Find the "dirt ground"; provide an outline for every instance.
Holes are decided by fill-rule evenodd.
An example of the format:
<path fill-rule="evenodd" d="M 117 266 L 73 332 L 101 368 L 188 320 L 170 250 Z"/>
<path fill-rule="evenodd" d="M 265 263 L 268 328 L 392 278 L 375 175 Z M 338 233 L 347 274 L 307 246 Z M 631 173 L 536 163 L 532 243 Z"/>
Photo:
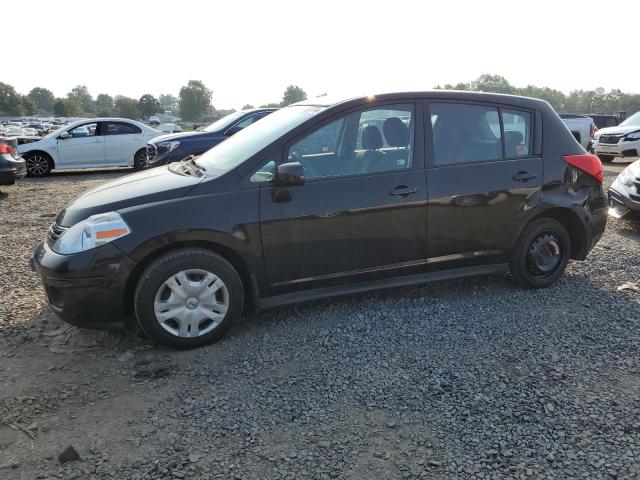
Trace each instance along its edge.
<path fill-rule="evenodd" d="M 331 349 L 332 335 L 348 331 L 345 345 L 355 346 L 360 338 L 371 333 L 360 313 L 365 307 L 389 301 L 396 316 L 420 303 L 429 290 L 421 289 L 398 293 L 400 300 L 387 300 L 395 294 L 321 302 L 305 307 L 284 308 L 245 318 L 221 343 L 196 351 L 179 352 L 157 347 L 136 332 L 93 332 L 66 326 L 48 308 L 37 278 L 27 265 L 34 247 L 44 239 L 48 225 L 58 211 L 84 190 L 130 172 L 120 171 L 58 173 L 46 179 L 26 179 L 15 186 L 0 188 L 0 458 L 0 479 L 64 478 L 366 478 L 445 478 L 480 475 L 473 462 L 464 463 L 464 449 L 459 449 L 459 461 L 446 455 L 447 447 L 427 425 L 405 424 L 379 405 L 398 392 L 386 379 L 370 388 L 380 392 L 350 405 L 330 396 L 312 409 L 318 424 L 304 423 L 305 428 L 277 429 L 282 412 L 269 410 L 269 400 L 255 409 L 257 418 L 249 419 L 245 403 L 259 402 L 262 394 L 283 405 L 293 405 L 289 415 L 298 416 L 294 408 L 308 393 L 281 398 L 292 375 L 299 381 L 309 374 L 310 362 L 327 350 L 333 364 L 348 368 L 340 354 Z M 639 262 L 628 249 L 638 251 L 640 232 L 633 227 L 617 223 L 610 225 L 597 251 L 584 263 L 595 262 L 594 281 L 613 298 L 625 297 L 625 308 L 638 310 L 640 294 L 632 290 L 617 292 L 615 287 L 626 281 L 638 281 Z M 485 280 L 467 280 L 433 288 L 433 301 L 457 302 L 461 296 L 481 292 L 494 303 L 518 298 L 521 293 L 506 280 L 498 279 L 493 292 Z M 567 300 L 566 311 L 579 310 L 586 319 L 596 303 L 573 303 L 569 292 L 585 285 L 582 266 L 576 266 L 560 290 Z M 517 476 L 565 477 L 566 470 L 550 471 L 551 459 L 514 466 Z M 294 354 L 294 333 L 284 342 L 282 331 L 288 329 L 304 338 L 306 325 L 317 328 L 317 339 L 304 355 Z M 614 250 L 625 249 L 629 265 L 609 275 L 605 261 Z M 640 392 L 639 377 L 628 374 L 619 403 Z M 460 319 L 433 326 L 433 338 L 446 337 L 448 327 L 461 334 Z M 72 445 L 81 459 L 61 464 L 58 455 Z M 608 184 L 627 163 L 606 166 Z M 360 374 L 377 376 L 363 365 L 347 377 L 357 382 Z M 416 324 L 416 330 L 399 332 L 410 342 L 421 335 Z M 397 466 L 412 455 L 424 458 L 406 468 Z M 498 379 L 522 370 L 502 365 Z M 237 397 L 220 391 L 221 385 L 238 387 Z M 566 391 L 580 391 L 585 386 L 578 377 Z M 333 378 L 323 378 L 333 393 L 347 390 L 335 387 Z M 450 389 L 444 379 L 435 383 L 445 396 Z M 342 435 L 351 439 L 338 448 L 331 442 Z M 362 331 L 352 332 L 347 322 L 353 318 Z M 202 412 L 208 407 L 218 418 L 210 421 Z M 248 351 L 267 360 L 246 361 Z M 534 360 L 522 360 L 519 364 L 537 368 Z M 553 402 L 543 404 L 546 413 L 553 412 Z M 494 358 L 488 349 L 482 363 Z M 315 451 L 328 452 L 329 443 L 334 450 L 318 457 Z M 596 472 L 607 470 L 606 458 Z M 442 372 L 433 366 L 433 375 L 447 376 Z M 422 440 L 412 439 L 416 431 L 422 432 Z M 510 471 L 493 468 L 507 478 Z M 599 308 L 608 309 L 605 295 Z M 380 347 L 372 346 L 372 359 Z M 268 414 L 274 419 L 264 428 Z M 627 468 L 623 458 L 617 468 Z M 241 429 L 243 441 L 234 436 Z"/>

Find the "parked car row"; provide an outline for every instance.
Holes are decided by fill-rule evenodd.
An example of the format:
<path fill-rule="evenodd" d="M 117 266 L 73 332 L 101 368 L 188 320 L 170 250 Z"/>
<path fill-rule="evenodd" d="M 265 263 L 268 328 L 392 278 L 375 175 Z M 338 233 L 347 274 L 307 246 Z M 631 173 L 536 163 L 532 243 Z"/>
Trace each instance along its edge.
<path fill-rule="evenodd" d="M 27 133 L 38 133 L 14 122 L 3 127 L 8 136 L 16 137 L 19 152 L 26 159 L 28 176 L 46 176 L 53 170 L 117 167 L 130 166 L 137 170 L 181 160 L 188 156 L 201 154 L 230 136 L 274 111 L 274 109 L 256 109 L 233 113 L 198 132 L 179 133 L 182 128 L 173 124 L 159 125 L 172 133 L 166 134 L 143 123 L 121 118 L 104 118 L 82 119 L 63 125 L 58 125 L 43 137 L 35 136 L 26 136 Z"/>

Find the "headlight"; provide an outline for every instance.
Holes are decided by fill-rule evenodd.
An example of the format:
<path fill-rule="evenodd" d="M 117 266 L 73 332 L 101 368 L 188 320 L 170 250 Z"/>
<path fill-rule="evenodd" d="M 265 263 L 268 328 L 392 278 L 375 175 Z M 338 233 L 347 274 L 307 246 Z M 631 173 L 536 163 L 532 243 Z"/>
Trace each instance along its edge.
<path fill-rule="evenodd" d="M 172 152 L 180 146 L 180 142 L 178 141 L 174 141 L 172 142 L 159 142 L 157 145 L 167 151 L 166 153 Z"/>
<path fill-rule="evenodd" d="M 632 186 L 636 178 L 640 176 L 640 162 L 634 162 L 626 167 L 621 173 L 618 177 L 621 183 L 627 186 Z"/>
<path fill-rule="evenodd" d="M 117 212 L 106 213 L 94 215 L 76 224 L 67 230 L 57 239 L 52 247 L 53 250 L 61 254 L 72 254 L 91 249 L 129 234 L 131 231 L 127 224 Z"/>
<path fill-rule="evenodd" d="M 624 138 L 624 140 L 627 141 L 635 141 L 640 140 L 640 131 L 639 131 L 628 134 Z"/>

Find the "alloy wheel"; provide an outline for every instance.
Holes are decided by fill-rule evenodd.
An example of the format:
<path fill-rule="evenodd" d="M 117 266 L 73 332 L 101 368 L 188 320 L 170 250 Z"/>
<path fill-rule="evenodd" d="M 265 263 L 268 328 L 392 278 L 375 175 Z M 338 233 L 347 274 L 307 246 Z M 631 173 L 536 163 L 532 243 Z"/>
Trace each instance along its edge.
<path fill-rule="evenodd" d="M 35 176 L 41 176 L 47 173 L 49 169 L 49 162 L 47 158 L 41 155 L 35 155 L 29 156 L 26 160 L 27 172 Z"/>
<path fill-rule="evenodd" d="M 216 328 L 224 319 L 229 308 L 229 292 L 223 280 L 209 271 L 198 269 L 191 269 L 178 272 L 164 281 L 156 293 L 154 301 L 154 312 L 157 321 L 164 330 L 177 337 L 188 338 L 198 337 L 207 334 Z"/>

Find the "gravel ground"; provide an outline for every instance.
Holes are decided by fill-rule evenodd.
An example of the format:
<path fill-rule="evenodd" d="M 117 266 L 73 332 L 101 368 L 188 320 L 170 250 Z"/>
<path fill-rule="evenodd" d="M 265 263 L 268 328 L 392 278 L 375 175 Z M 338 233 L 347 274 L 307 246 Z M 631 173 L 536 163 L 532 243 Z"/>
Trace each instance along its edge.
<path fill-rule="evenodd" d="M 175 352 L 156 347 L 134 332 L 88 332 L 63 325 L 46 307 L 36 276 L 25 266 L 28 256 L 43 236 L 52 216 L 81 191 L 128 172 L 57 174 L 45 180 L 26 180 L 0 193 L 0 293 L 0 478 L 9 479 L 304 478 L 640 478 L 640 399 L 639 314 L 640 293 L 616 287 L 640 279 L 639 228 L 611 220 L 604 237 L 585 262 L 571 262 L 566 276 L 555 286 L 541 291 L 524 290 L 502 276 L 448 282 L 277 309 L 244 318 L 221 343 L 195 351 Z M 625 165 L 617 162 L 606 167 L 608 185 Z"/>

